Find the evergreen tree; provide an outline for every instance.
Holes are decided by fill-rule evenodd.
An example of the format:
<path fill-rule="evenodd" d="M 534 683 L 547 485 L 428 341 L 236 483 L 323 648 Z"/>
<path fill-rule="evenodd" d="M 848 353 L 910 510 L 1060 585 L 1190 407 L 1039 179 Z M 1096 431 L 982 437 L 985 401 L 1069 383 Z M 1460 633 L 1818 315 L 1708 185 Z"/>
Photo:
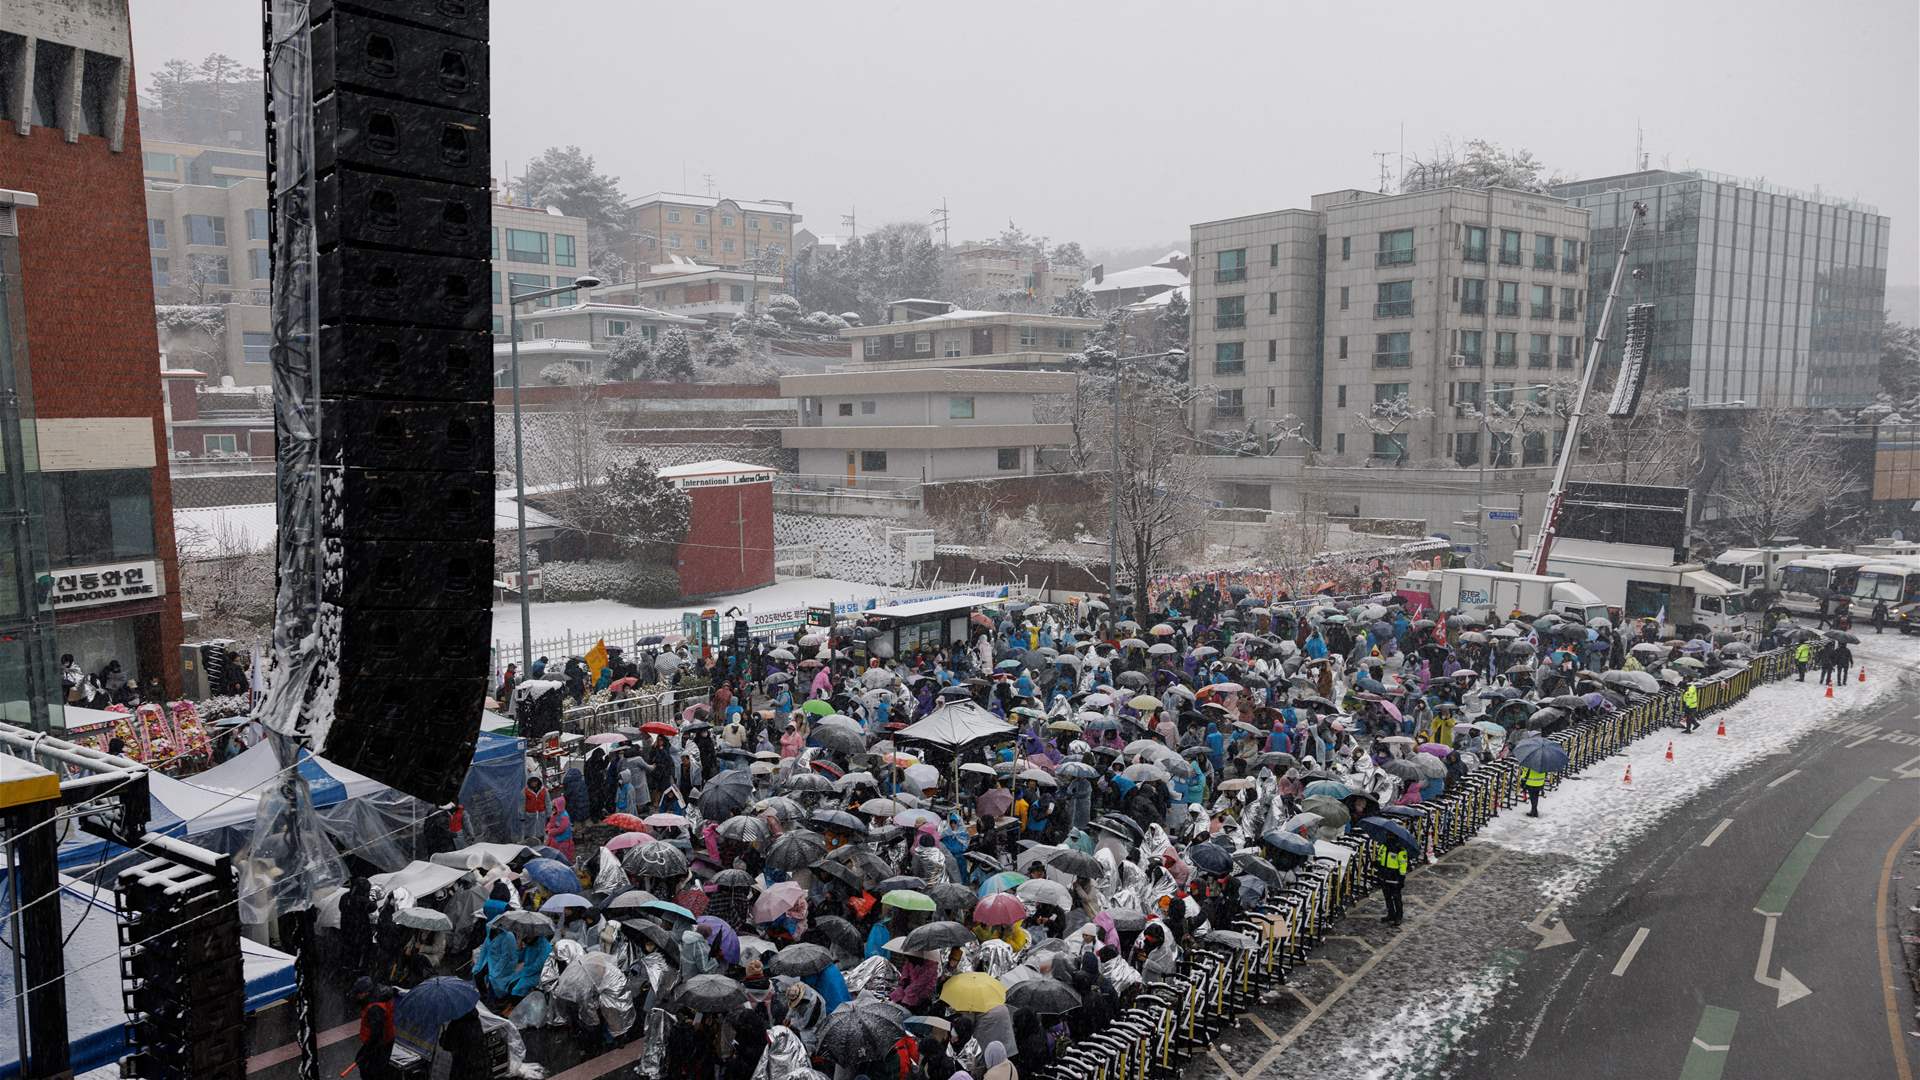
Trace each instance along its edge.
<path fill-rule="evenodd" d="M 607 280 L 622 280 L 627 263 L 617 250 L 625 245 L 629 232 L 629 216 L 618 178 L 598 172 L 594 158 L 576 146 L 550 147 L 529 163 L 523 175 L 513 181 L 512 192 L 518 203 L 539 208 L 552 206 L 569 215 L 586 219 L 589 225 L 588 245 L 591 269 Z"/>
<path fill-rule="evenodd" d="M 691 381 L 694 374 L 693 351 L 692 341 L 685 331 L 676 328 L 661 335 L 653 350 L 651 370 L 645 377 L 663 381 Z"/>
<path fill-rule="evenodd" d="M 596 530 L 612 536 L 625 554 L 637 560 L 663 563 L 670 562 L 677 546 L 686 536 L 690 522 L 690 496 L 659 477 L 653 465 L 641 457 L 609 469 Z"/>
<path fill-rule="evenodd" d="M 653 365 L 652 344 L 637 330 L 631 330 L 609 342 L 607 372 L 610 380 L 625 381 L 646 377 Z"/>

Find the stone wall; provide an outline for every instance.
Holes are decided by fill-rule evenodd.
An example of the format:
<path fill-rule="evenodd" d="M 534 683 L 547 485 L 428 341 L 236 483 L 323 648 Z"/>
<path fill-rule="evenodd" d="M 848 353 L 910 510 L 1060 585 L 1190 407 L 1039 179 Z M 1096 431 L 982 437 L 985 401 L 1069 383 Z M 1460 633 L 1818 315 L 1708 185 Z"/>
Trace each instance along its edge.
<path fill-rule="evenodd" d="M 268 472 L 176 476 L 172 478 L 173 503 L 177 509 L 261 504 L 275 502 L 274 475 Z"/>

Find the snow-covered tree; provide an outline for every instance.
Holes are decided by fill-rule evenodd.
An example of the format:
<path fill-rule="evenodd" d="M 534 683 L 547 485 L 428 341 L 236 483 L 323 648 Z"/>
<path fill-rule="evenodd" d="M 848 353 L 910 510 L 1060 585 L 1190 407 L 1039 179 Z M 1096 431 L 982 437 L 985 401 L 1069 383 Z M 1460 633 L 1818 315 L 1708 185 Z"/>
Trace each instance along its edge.
<path fill-rule="evenodd" d="M 1426 159 L 1415 158 L 1402 177 L 1400 186 L 1403 193 L 1455 187 L 1479 190 L 1494 187 L 1523 191 L 1541 192 L 1564 179 L 1523 148 L 1510 150 L 1486 140 L 1473 139 L 1457 150 L 1449 139 L 1437 144 Z"/>
<path fill-rule="evenodd" d="M 945 292 L 942 285 L 942 250 L 934 244 L 925 225 L 916 222 L 891 223 L 850 241 L 838 251 L 828 251 L 816 246 L 803 251 L 794 269 L 795 296 L 807 310 L 857 312 L 866 324 L 883 320 L 887 303 L 905 297 L 942 298 Z"/>
<path fill-rule="evenodd" d="M 197 63 L 175 58 L 164 63 L 151 74 L 147 94 L 140 104 L 142 132 L 149 139 L 175 140 L 209 145 L 256 149 L 264 145 L 264 96 L 261 72 L 220 53 L 213 53 Z"/>
<path fill-rule="evenodd" d="M 653 362 L 651 372 L 647 377 L 667 381 L 690 381 L 694 373 L 694 358 L 692 341 L 684 330 L 675 328 L 660 336 L 652 351 Z"/>
<path fill-rule="evenodd" d="M 788 293 L 777 293 L 771 296 L 764 307 L 764 314 L 782 324 L 791 324 L 800 320 L 804 316 L 804 311 L 798 299 Z"/>
<path fill-rule="evenodd" d="M 199 626 L 211 635 L 234 638 L 249 643 L 265 642 L 269 635 L 275 609 L 275 573 L 271 551 L 272 537 L 251 538 L 224 524 L 207 528 L 186 526 L 177 536 L 182 600 L 199 616 Z"/>
<path fill-rule="evenodd" d="M 608 344 L 607 374 L 611 380 L 624 381 L 649 377 L 653 362 L 652 343 L 636 328 L 613 339 Z"/>
<path fill-rule="evenodd" d="M 542 383 L 552 386 L 559 386 L 568 385 L 576 381 L 579 373 L 575 367 L 570 364 L 558 362 L 545 365 L 540 371 L 538 376 Z"/>
<path fill-rule="evenodd" d="M 1822 432 L 1819 419 L 1811 414 L 1781 409 L 1759 409 L 1747 415 L 1740 434 L 1737 453 L 1722 474 L 1717 494 L 1723 520 L 1735 540 L 1760 543 L 1779 535 L 1807 535 L 1799 526 L 1811 518 L 1821 532 L 1839 525 L 1832 508 L 1846 500 L 1855 485 L 1843 463 L 1837 441 Z"/>
<path fill-rule="evenodd" d="M 1880 390 L 1889 395 L 1895 408 L 1904 408 L 1910 403 L 1920 399 L 1920 330 L 1888 317 L 1883 324 L 1881 335 L 1881 355 L 1878 371 Z"/>
<path fill-rule="evenodd" d="M 1393 397 L 1375 401 L 1367 412 L 1361 415 L 1361 423 L 1374 434 L 1392 437 L 1396 449 L 1392 459 L 1397 464 L 1404 462 L 1408 457 L 1407 442 L 1400 432 L 1414 421 L 1432 417 L 1434 413 L 1431 408 L 1414 405 L 1406 394 Z"/>
<path fill-rule="evenodd" d="M 1688 410 L 1688 389 L 1684 386 L 1662 385 L 1657 376 L 1648 385 L 1634 416 L 1615 420 L 1591 409 L 1581 428 L 1579 451 L 1571 470 L 1576 477 L 1584 480 L 1653 485 L 1692 485 L 1700 474 L 1702 426 L 1699 413 Z"/>
<path fill-rule="evenodd" d="M 1167 566 L 1172 556 L 1195 538 L 1197 524 L 1210 506 L 1206 479 L 1194 460 L 1185 418 L 1192 396 L 1186 388 L 1144 383 L 1129 386 L 1121 392 L 1118 414 L 1110 416 L 1106 431 L 1097 439 L 1107 445 L 1096 453 L 1097 467 L 1107 468 L 1116 442 L 1119 461 L 1118 473 L 1109 472 L 1107 484 L 1119 487 L 1120 566 L 1131 583 L 1136 602 L 1146 599 L 1152 573 Z"/>
<path fill-rule="evenodd" d="M 748 347 L 745 341 L 734 333 L 720 333 L 705 341 L 700 351 L 702 362 L 715 367 L 728 367 L 739 361 L 748 354 Z"/>
<path fill-rule="evenodd" d="M 1191 309 L 1185 288 L 1175 289 L 1172 296 L 1156 317 L 1156 330 L 1161 342 L 1160 347 L 1167 349 L 1186 349 L 1189 345 L 1191 329 Z"/>
<path fill-rule="evenodd" d="M 689 528 L 691 500 L 687 494 L 659 477 L 653 465 L 642 458 L 630 463 L 613 467 L 608 472 L 600 506 L 599 531 L 610 535 L 626 555 L 644 562 L 671 562 L 676 547 L 685 537 Z"/>
<path fill-rule="evenodd" d="M 845 329 L 850 325 L 845 318 L 822 311 L 816 311 L 809 314 L 801 321 L 800 325 L 807 330 L 823 333 L 834 333 L 841 329 Z"/>
<path fill-rule="evenodd" d="M 555 207 L 564 213 L 586 219 L 589 224 L 588 244 L 591 269 L 607 280 L 625 280 L 612 274 L 611 260 L 617 260 L 624 266 L 625 260 L 617 253 L 629 234 L 630 220 L 618 179 L 598 171 L 594 158 L 576 146 L 550 147 L 528 164 L 524 173 L 513 181 L 512 192 L 517 202 L 538 208 Z"/>
<path fill-rule="evenodd" d="M 1079 267 L 1087 265 L 1088 260 L 1080 244 L 1075 240 L 1054 246 L 1048 260 L 1053 266 Z"/>
<path fill-rule="evenodd" d="M 1051 315 L 1087 318 L 1095 317 L 1098 313 L 1098 306 L 1092 295 L 1081 286 L 1075 285 L 1064 293 L 1054 298 L 1052 302 Z"/>

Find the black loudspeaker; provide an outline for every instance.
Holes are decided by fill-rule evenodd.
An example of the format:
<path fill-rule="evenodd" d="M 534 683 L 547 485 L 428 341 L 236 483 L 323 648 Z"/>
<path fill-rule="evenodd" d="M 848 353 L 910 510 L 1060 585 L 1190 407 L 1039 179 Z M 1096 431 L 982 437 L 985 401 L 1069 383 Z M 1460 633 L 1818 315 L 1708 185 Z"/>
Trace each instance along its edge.
<path fill-rule="evenodd" d="M 220 855 L 211 866 L 186 864 L 165 855 L 121 872 L 114 885 L 120 932 L 123 1004 L 128 1018 L 129 1057 L 123 1062 L 122 1076 L 174 1080 L 240 1080 L 246 1073 L 245 987 L 240 946 L 236 881 L 228 859 Z"/>
<path fill-rule="evenodd" d="M 1647 377 L 1655 304 L 1635 304 L 1627 310 L 1620 366 L 1608 409 L 1609 417 L 1619 419 L 1631 417 L 1637 409 Z"/>
<path fill-rule="evenodd" d="M 490 246 L 488 11 L 485 0 L 319 0 L 310 8 L 314 81 L 315 215 L 320 457 L 328 481 L 323 488 L 322 535 L 331 564 L 323 598 L 337 610 L 337 683 L 333 717 L 322 755 L 430 803 L 456 799 L 472 755 L 489 678 L 494 516 Z"/>

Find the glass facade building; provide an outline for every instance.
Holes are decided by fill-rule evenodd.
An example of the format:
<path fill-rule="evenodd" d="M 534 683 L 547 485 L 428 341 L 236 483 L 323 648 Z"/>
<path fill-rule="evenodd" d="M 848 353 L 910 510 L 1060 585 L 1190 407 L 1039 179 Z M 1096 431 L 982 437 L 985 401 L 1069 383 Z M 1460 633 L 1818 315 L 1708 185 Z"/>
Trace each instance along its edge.
<path fill-rule="evenodd" d="M 43 517 L 42 493 L 28 364 L 18 238 L 0 229 L 0 720 L 39 730 L 62 730 L 64 708 L 50 595 L 52 586 Z"/>
<path fill-rule="evenodd" d="M 1589 339 L 1594 332 L 1633 203 L 1645 202 L 1649 213 L 1634 240 L 1628 268 L 1644 272 L 1623 285 L 1622 304 L 1653 303 L 1656 310 L 1650 350 L 1652 387 L 1688 387 L 1692 401 L 1703 403 L 1743 402 L 1748 407 L 1844 407 L 1868 404 L 1876 394 L 1880 323 L 1883 316 L 1890 222 L 1871 206 L 1703 171 L 1652 170 L 1559 185 L 1552 193 L 1592 212 L 1587 321 Z M 1606 359 L 1617 362 L 1620 336 L 1615 333 Z"/>

